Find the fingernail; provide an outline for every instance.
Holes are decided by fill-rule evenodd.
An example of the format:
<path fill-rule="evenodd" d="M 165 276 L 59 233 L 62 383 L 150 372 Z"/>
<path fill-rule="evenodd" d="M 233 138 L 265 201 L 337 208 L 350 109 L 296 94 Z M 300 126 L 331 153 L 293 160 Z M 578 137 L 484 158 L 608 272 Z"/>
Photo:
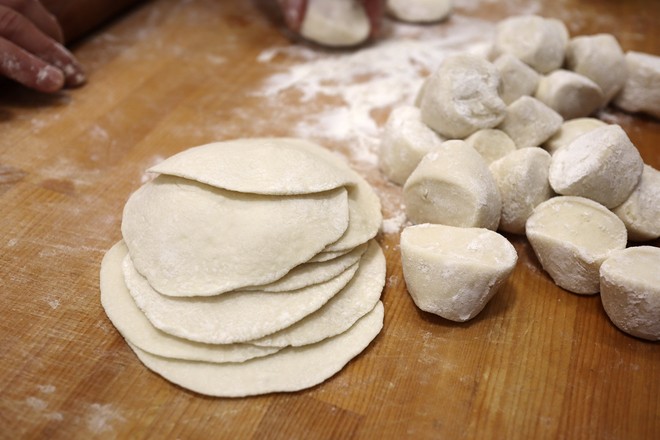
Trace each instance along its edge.
<path fill-rule="evenodd" d="M 65 77 L 62 71 L 52 66 L 48 65 L 41 69 L 37 72 L 36 84 L 42 91 L 47 92 L 55 92 L 63 88 L 65 81 Z"/>

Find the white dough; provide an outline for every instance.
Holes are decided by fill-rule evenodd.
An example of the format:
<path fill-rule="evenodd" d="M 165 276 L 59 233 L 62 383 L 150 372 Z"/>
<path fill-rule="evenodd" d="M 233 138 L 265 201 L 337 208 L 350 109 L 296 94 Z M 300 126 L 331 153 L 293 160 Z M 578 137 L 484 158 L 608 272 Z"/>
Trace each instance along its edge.
<path fill-rule="evenodd" d="M 598 35 L 580 36 L 571 39 L 568 45 L 566 55 L 566 64 L 567 68 L 592 80 L 599 86 L 603 94 L 602 106 L 606 105 L 621 89 L 626 81 L 627 71 L 624 54 L 616 38 L 610 34 L 596 34 Z"/>
<path fill-rule="evenodd" d="M 154 355 L 163 356 L 171 358 L 210 362 L 240 362 L 257 357 L 269 355 L 277 351 L 278 347 L 260 347 L 249 344 L 205 344 L 176 337 L 155 328 L 144 315 L 135 303 L 125 284 L 122 268 L 122 262 L 127 254 L 127 248 L 123 242 L 118 242 L 106 254 L 101 265 L 100 280 L 102 306 L 112 323 L 128 342 Z"/>
<path fill-rule="evenodd" d="M 128 257 L 123 262 L 124 277 L 128 288 L 136 303 L 154 327 L 172 335 L 194 341 L 212 344 L 228 344 L 253 340 L 275 332 L 287 327 L 319 309 L 331 298 L 342 290 L 353 277 L 358 267 L 357 263 L 338 276 L 326 282 L 289 292 L 229 292 L 219 296 L 179 298 L 161 295 L 151 287 L 147 280 L 137 272 Z"/>
<path fill-rule="evenodd" d="M 660 270 L 660 248 L 649 246 L 640 246 L 614 252 L 602 265 L 600 269 L 600 282 L 601 298 L 605 311 L 614 324 L 623 331 L 633 336 L 653 341 L 660 341 Z"/>
<path fill-rule="evenodd" d="M 529 96 L 533 95 L 537 88 L 540 78 L 539 73 L 516 57 L 510 54 L 506 53 L 499 56 L 493 63 L 498 70 L 501 78 L 500 95 L 505 104 L 510 104 L 522 96 Z"/>
<path fill-rule="evenodd" d="M 408 106 L 401 106 L 396 108 L 391 112 L 385 125 L 380 147 L 379 166 L 388 179 L 397 184 L 403 185 L 423 156 L 433 148 L 438 146 L 443 142 L 442 138 L 425 124 L 421 121 L 421 112 L 418 107 Z"/>
<path fill-rule="evenodd" d="M 502 209 L 499 230 L 524 235 L 526 222 L 536 206 L 552 197 L 554 194 L 548 180 L 548 173 L 551 157 L 545 150 L 537 147 L 531 147 L 517 150 L 490 164 L 490 169 L 497 183 L 502 200 Z"/>
<path fill-rule="evenodd" d="M 594 129 L 608 125 L 606 123 L 598 119 L 586 117 L 588 118 L 582 118 L 572 119 L 564 122 L 555 134 L 543 144 L 543 147 L 552 155 L 560 148 L 569 144 L 578 137 Z"/>
<path fill-rule="evenodd" d="M 328 46 L 352 46 L 364 42 L 369 36 L 371 28 L 370 22 L 362 3 L 356 0 L 308 0 L 305 15 L 299 32 L 302 36 L 317 43 Z"/>
<path fill-rule="evenodd" d="M 176 177 L 161 175 L 135 192 L 126 203 L 122 223 L 122 233 L 137 270 L 148 279 L 150 284 L 161 293 L 176 296 L 213 295 L 251 285 L 266 284 L 280 278 L 294 267 L 308 260 L 342 236 L 348 227 L 349 209 L 346 191 L 343 187 L 322 193 L 288 196 L 266 196 L 232 192 Z"/>
<path fill-rule="evenodd" d="M 184 388 L 206 395 L 224 397 L 238 397 L 275 392 L 291 392 L 311 387 L 322 382 L 338 372 L 352 359 L 364 350 L 382 329 L 384 312 L 380 301 L 374 310 L 361 319 L 348 331 L 310 346 L 287 348 L 272 355 L 247 361 L 239 364 L 223 364 L 175 360 L 151 355 L 131 345 L 131 347 L 143 364 L 166 379 Z"/>
<path fill-rule="evenodd" d="M 613 209 L 613 211 L 624 223 L 628 231 L 628 236 L 631 241 L 640 241 L 653 240 L 660 237 L 660 172 L 648 165 L 644 165 L 641 178 L 637 186 L 625 202 Z"/>
<path fill-rule="evenodd" d="M 517 259 L 517 254 L 514 248 L 504 237 L 490 230 L 477 228 L 462 228 L 440 225 L 424 224 L 405 228 L 401 235 L 401 255 L 404 276 L 407 288 L 416 305 L 422 310 L 436 314 L 446 319 L 462 322 L 471 319 L 481 311 L 514 269 Z"/>
<path fill-rule="evenodd" d="M 495 49 L 497 53 L 502 54 L 508 53 L 516 57 L 541 73 L 547 73 L 562 66 L 564 59 L 569 37 L 566 27 L 561 21 L 533 15 L 526 15 L 507 18 L 497 24 L 495 40 Z"/>
<path fill-rule="evenodd" d="M 621 91 L 615 98 L 614 102 L 616 106 L 628 112 L 643 112 L 660 119 L 660 56 L 644 53 L 630 51 L 626 53 L 625 57 L 627 70 L 627 79 Z"/>
<path fill-rule="evenodd" d="M 500 130 L 496 129 L 483 129 L 474 133 L 465 139 L 466 144 L 470 146 L 476 150 L 488 164 L 493 162 L 516 150 L 516 146 L 512 139 L 507 134 Z"/>
<path fill-rule="evenodd" d="M 505 117 L 501 124 L 498 128 L 510 136 L 518 148 L 536 147 L 542 144 L 558 131 L 564 119 L 557 112 L 535 98 L 528 96 L 523 96 L 511 104 L 507 107 Z"/>
<path fill-rule="evenodd" d="M 486 163 L 476 150 L 458 139 L 446 142 L 426 155 L 406 182 L 403 193 L 406 215 L 414 223 L 434 223 L 465 227 L 481 227 L 495 230 L 499 222 L 501 207 L 501 199 L 496 183 Z"/>
<path fill-rule="evenodd" d="M 598 85 L 593 81 L 585 76 L 566 70 L 558 69 L 541 78 L 536 91 L 535 97 L 558 113 L 565 119 L 571 119 L 589 116 L 602 106 L 604 100 L 603 93 Z"/>
<path fill-rule="evenodd" d="M 526 235 L 536 255 L 545 271 L 549 274 L 557 285 L 569 291 L 579 294 L 593 294 L 599 291 L 599 267 L 614 251 L 625 248 L 627 241 L 626 227 L 619 218 L 601 204 L 583 197 L 561 196 L 552 198 L 536 207 L 526 224 Z"/>
<path fill-rule="evenodd" d="M 642 174 L 643 162 L 639 153 L 622 128 L 617 125 L 609 125 L 592 130 L 577 138 L 568 145 L 558 150 L 552 157 L 549 174 L 550 183 L 555 192 L 559 194 L 580 196 L 590 198 L 610 208 L 618 206 L 628 198 L 638 183 Z"/>
<path fill-rule="evenodd" d="M 427 80 L 422 98 L 420 107 L 423 121 L 442 136 L 448 138 L 465 138 L 479 129 L 495 127 L 502 121 L 506 106 L 499 96 L 498 89 L 500 82 L 500 76 L 494 65 L 488 61 L 475 55 L 463 54 L 458 54 L 446 57 L 439 68 Z"/>
<path fill-rule="evenodd" d="M 386 7 L 389 14 L 402 21 L 423 23 L 439 21 L 445 19 L 451 12 L 453 4 L 453 0 L 386 0 Z"/>

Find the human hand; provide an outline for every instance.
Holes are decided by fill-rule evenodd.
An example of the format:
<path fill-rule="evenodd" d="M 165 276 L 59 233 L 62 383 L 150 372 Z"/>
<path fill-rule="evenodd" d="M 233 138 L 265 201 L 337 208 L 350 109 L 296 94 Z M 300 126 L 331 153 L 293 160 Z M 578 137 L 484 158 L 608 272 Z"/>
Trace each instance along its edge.
<path fill-rule="evenodd" d="M 38 0 L 0 0 L 0 74 L 38 91 L 48 93 L 56 92 L 65 87 L 73 87 L 81 85 L 85 82 L 85 75 L 80 65 L 75 58 L 63 45 L 62 31 L 57 21 Z"/>

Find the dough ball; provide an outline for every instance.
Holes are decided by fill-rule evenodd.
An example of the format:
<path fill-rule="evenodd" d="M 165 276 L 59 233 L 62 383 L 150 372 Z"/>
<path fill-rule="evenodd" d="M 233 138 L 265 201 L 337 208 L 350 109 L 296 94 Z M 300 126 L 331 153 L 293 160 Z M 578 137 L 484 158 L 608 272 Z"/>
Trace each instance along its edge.
<path fill-rule="evenodd" d="M 440 21 L 448 17 L 452 9 L 453 0 L 387 0 L 386 3 L 387 12 L 394 17 L 400 20 L 408 22 L 416 22 L 420 23 Z"/>
<path fill-rule="evenodd" d="M 572 195 L 586 197 L 596 201 L 610 208 L 618 206 L 628 198 L 638 183 L 642 174 L 643 162 L 639 153 L 622 128 L 617 125 L 608 125 L 593 130 L 577 138 L 568 145 L 558 150 L 552 157 L 549 175 L 550 184 L 556 193 L 564 195 Z"/>
<path fill-rule="evenodd" d="M 577 294 L 593 294 L 599 292 L 599 270 L 601 265 L 614 251 L 625 248 L 627 241 L 626 228 L 622 221 L 604 206 L 594 201 L 581 197 L 561 196 L 552 198 L 536 207 L 526 224 L 526 235 L 540 263 L 558 286 Z"/>
<path fill-rule="evenodd" d="M 492 163 L 490 169 L 497 183 L 502 199 L 502 209 L 499 229 L 506 232 L 524 234 L 526 221 L 536 206 L 552 197 L 554 194 L 548 180 L 548 173 L 551 157 L 545 150 L 536 147 L 517 150 Z"/>
<path fill-rule="evenodd" d="M 614 104 L 618 107 L 628 112 L 643 112 L 660 119 L 660 56 L 631 51 L 626 53 L 625 57 L 627 70 L 627 79 L 622 89 L 614 100 Z"/>
<path fill-rule="evenodd" d="M 569 38 L 568 30 L 561 21 L 532 15 L 510 17 L 497 24 L 495 42 L 495 50 L 500 54 L 511 54 L 541 73 L 547 73 L 562 66 Z"/>
<path fill-rule="evenodd" d="M 489 164 L 511 152 L 516 150 L 515 144 L 509 136 L 501 130 L 495 129 L 483 129 L 474 133 L 465 139 L 466 144 L 475 149 L 483 158 Z"/>
<path fill-rule="evenodd" d="M 623 51 L 615 37 L 610 34 L 599 34 L 587 36 L 579 36 L 571 39 L 568 45 L 566 55 L 566 62 L 567 68 L 594 81 L 599 87 L 603 94 L 602 106 L 606 105 L 622 88 L 627 76 L 627 69 Z"/>
<path fill-rule="evenodd" d="M 628 236 L 630 240 L 637 241 L 644 241 L 656 239 L 660 237 L 660 172 L 648 165 L 644 165 L 640 181 L 637 186 L 625 202 L 613 209 L 613 211 L 624 223 L 628 231 Z"/>
<path fill-rule="evenodd" d="M 564 119 L 555 111 L 537 99 L 529 96 L 523 96 L 511 104 L 507 107 L 504 119 L 498 128 L 506 133 L 514 142 L 517 148 L 537 147 L 542 144 L 558 131 Z"/>
<path fill-rule="evenodd" d="M 605 311 L 613 323 L 621 330 L 633 336 L 653 341 L 660 341 L 660 273 L 658 269 L 660 265 L 660 248 L 649 246 L 640 246 L 614 252 L 602 265 L 600 269 L 600 284 L 601 298 Z"/>
<path fill-rule="evenodd" d="M 506 53 L 499 56 L 494 62 L 494 64 L 498 70 L 501 78 L 500 95 L 502 99 L 507 105 L 512 103 L 522 96 L 529 96 L 533 95 L 537 88 L 541 76 L 532 68 L 511 54 Z"/>
<path fill-rule="evenodd" d="M 437 71 L 428 78 L 421 101 L 422 120 L 430 127 L 446 138 L 460 139 L 466 137 L 480 129 L 495 127 L 502 121 L 506 107 L 504 103 L 499 96 L 498 89 L 500 82 L 500 76 L 493 64 L 477 56 L 466 54 L 447 56 Z"/>
<path fill-rule="evenodd" d="M 495 230 L 499 222 L 501 207 L 501 198 L 494 179 L 485 161 L 475 150 L 458 139 L 446 142 L 426 155 L 404 185 L 403 198 L 407 216 L 414 223 L 434 223 L 464 227 L 477 227 Z"/>
<path fill-rule="evenodd" d="M 361 2 L 354 0 L 308 0 L 305 15 L 300 30 L 301 35 L 307 39 L 325 46 L 352 46 L 366 41 L 370 34 L 371 28 L 368 16 Z"/>
<path fill-rule="evenodd" d="M 390 114 L 384 129 L 381 144 L 379 159 L 379 166 L 388 179 L 402 186 L 425 154 L 442 143 L 443 139 L 421 121 L 421 112 L 417 107 L 407 106 L 402 106 L 394 109 Z"/>
<path fill-rule="evenodd" d="M 588 118 L 578 118 L 565 121 L 554 135 L 543 144 L 543 147 L 552 155 L 560 148 L 569 144 L 579 136 L 600 127 L 606 126 L 606 123 L 598 119 L 586 117 Z"/>
<path fill-rule="evenodd" d="M 401 235 L 401 257 L 404 276 L 407 288 L 417 307 L 423 310 L 453 321 L 463 322 L 473 318 L 481 311 L 514 269 L 517 259 L 517 254 L 514 248 L 504 237 L 488 229 L 474 228 L 460 228 L 442 225 L 424 224 L 405 228 Z"/>
<path fill-rule="evenodd" d="M 581 117 L 585 117 L 595 112 L 603 104 L 603 94 L 599 86 L 593 81 L 585 76 L 566 70 L 559 70 L 554 71 L 546 76 L 542 77 L 536 90 L 535 97 L 547 105 L 558 113 L 565 119 L 572 119 Z"/>

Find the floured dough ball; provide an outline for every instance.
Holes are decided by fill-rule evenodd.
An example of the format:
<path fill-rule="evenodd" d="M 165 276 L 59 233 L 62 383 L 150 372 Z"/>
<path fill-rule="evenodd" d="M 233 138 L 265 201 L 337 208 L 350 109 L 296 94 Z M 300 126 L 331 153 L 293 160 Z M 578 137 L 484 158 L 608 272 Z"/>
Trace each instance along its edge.
<path fill-rule="evenodd" d="M 489 164 L 498 159 L 516 150 L 515 144 L 509 136 L 501 130 L 495 129 L 483 129 L 474 133 L 465 139 L 466 144 L 475 149 L 484 159 Z"/>
<path fill-rule="evenodd" d="M 602 106 L 606 105 L 622 88 L 627 76 L 627 70 L 623 51 L 615 37 L 610 34 L 599 34 L 587 36 L 579 36 L 571 39 L 568 45 L 566 55 L 566 62 L 567 68 L 594 81 L 599 87 L 603 94 Z"/>
<path fill-rule="evenodd" d="M 506 133 L 514 142 L 517 148 L 537 147 L 541 145 L 558 131 L 563 121 L 562 117 L 555 111 L 537 99 L 529 96 L 523 96 L 508 106 L 506 110 L 505 116 L 501 124 L 498 128 Z"/>
<path fill-rule="evenodd" d="M 500 82 L 500 76 L 493 64 L 477 56 L 466 54 L 459 54 L 445 58 L 438 70 L 428 78 L 421 101 L 422 120 L 430 127 L 444 137 L 457 139 L 466 137 L 480 129 L 495 127 L 502 121 L 506 107 L 504 103 L 499 96 L 498 89 Z"/>
<path fill-rule="evenodd" d="M 660 270 L 660 248 L 649 246 L 639 246 L 615 252 L 600 267 L 600 284 L 601 298 L 605 311 L 613 323 L 621 330 L 633 336 L 653 341 L 660 341 Z"/>
<path fill-rule="evenodd" d="M 577 138 L 568 145 L 558 150 L 552 157 L 549 175 L 550 184 L 556 193 L 564 195 L 572 195 L 586 197 L 596 201 L 610 208 L 618 206 L 628 198 L 638 183 L 642 174 L 643 162 L 639 152 L 631 142 L 623 129 L 617 125 L 609 125 L 592 130 Z"/>
<path fill-rule="evenodd" d="M 442 143 L 443 139 L 421 121 L 421 112 L 417 107 L 407 106 L 402 106 L 394 109 L 390 114 L 384 129 L 380 148 L 379 163 L 380 168 L 389 179 L 402 186 L 425 154 Z"/>
<path fill-rule="evenodd" d="M 407 288 L 417 307 L 423 310 L 453 321 L 463 322 L 473 318 L 483 309 L 514 269 L 517 259 L 517 254 L 514 248 L 504 237 L 488 229 L 474 228 L 460 228 L 442 225 L 423 224 L 405 228 L 401 235 L 401 257 L 404 276 Z"/>
<path fill-rule="evenodd" d="M 546 76 L 542 77 L 535 93 L 535 97 L 547 105 L 558 113 L 565 119 L 572 119 L 581 117 L 585 117 L 595 112 L 604 103 L 603 94 L 599 86 L 593 81 L 585 76 L 566 70 L 559 69 L 552 72 Z"/>
<path fill-rule="evenodd" d="M 556 133 L 542 145 L 551 155 L 564 146 L 569 144 L 578 137 L 597 128 L 608 125 L 604 122 L 595 118 L 576 118 L 564 122 Z"/>
<path fill-rule="evenodd" d="M 369 18 L 361 2 L 354 0 L 308 0 L 305 15 L 300 30 L 300 34 L 307 39 L 326 46 L 352 46 L 364 42 L 369 36 L 371 31 Z"/>
<path fill-rule="evenodd" d="M 536 207 L 526 224 L 526 235 L 543 268 L 552 278 L 558 286 L 577 294 L 593 294 L 599 292 L 599 270 L 601 265 L 614 251 L 625 248 L 627 242 L 626 227 L 619 218 L 601 204 L 582 197 L 561 196 L 552 198 Z"/>
<path fill-rule="evenodd" d="M 386 7 L 389 14 L 398 19 L 403 21 L 420 23 L 440 21 L 446 18 L 450 13 L 452 9 L 453 0 L 387 0 Z"/>
<path fill-rule="evenodd" d="M 142 362 L 164 378 L 197 392 L 214 396 L 240 396 L 301 389 L 318 384 L 334 374 L 368 345 L 382 327 L 383 309 L 379 299 L 385 280 L 385 257 L 374 239 L 382 222 L 379 199 L 367 182 L 334 154 L 315 144 L 297 139 L 267 138 L 228 141 L 201 146 L 176 154 L 150 170 L 161 174 L 136 191 L 127 201 L 122 221 L 123 239 L 107 252 L 101 266 L 101 301 L 108 316 Z"/>
<path fill-rule="evenodd" d="M 495 40 L 495 50 L 500 54 L 511 54 L 541 73 L 547 73 L 561 67 L 564 61 L 565 53 L 569 38 L 568 30 L 561 21 L 533 15 L 511 17 L 500 22 L 497 26 Z"/>
<path fill-rule="evenodd" d="M 434 223 L 455 226 L 485 228 L 495 230 L 499 222 L 501 207 L 501 198 L 496 184 L 486 162 L 475 150 L 459 139 L 446 142 L 426 155 L 404 185 L 403 198 L 407 217 L 414 223 Z"/>
<path fill-rule="evenodd" d="M 642 241 L 653 240 L 660 237 L 660 172 L 649 165 L 644 165 L 643 171 L 639 182 L 637 186 L 625 202 L 613 209 L 613 211 L 624 223 L 628 231 L 629 239 L 633 241 Z"/>
<path fill-rule="evenodd" d="M 618 107 L 628 112 L 643 112 L 660 119 L 660 56 L 637 52 L 630 51 L 625 54 L 627 73 L 627 79 L 621 91 L 614 99 L 614 104 Z"/>
<path fill-rule="evenodd" d="M 551 157 L 545 150 L 536 147 L 517 150 L 492 163 L 490 169 L 497 183 L 502 199 L 502 209 L 499 230 L 524 235 L 526 222 L 536 206 L 552 197 L 554 193 L 548 181 L 548 173 Z"/>
<path fill-rule="evenodd" d="M 533 95 L 537 88 L 540 78 L 539 73 L 529 66 L 511 54 L 505 53 L 498 57 L 494 62 L 494 64 L 500 73 L 501 80 L 500 93 L 501 98 L 507 105 L 510 104 L 522 96 L 529 96 Z"/>

